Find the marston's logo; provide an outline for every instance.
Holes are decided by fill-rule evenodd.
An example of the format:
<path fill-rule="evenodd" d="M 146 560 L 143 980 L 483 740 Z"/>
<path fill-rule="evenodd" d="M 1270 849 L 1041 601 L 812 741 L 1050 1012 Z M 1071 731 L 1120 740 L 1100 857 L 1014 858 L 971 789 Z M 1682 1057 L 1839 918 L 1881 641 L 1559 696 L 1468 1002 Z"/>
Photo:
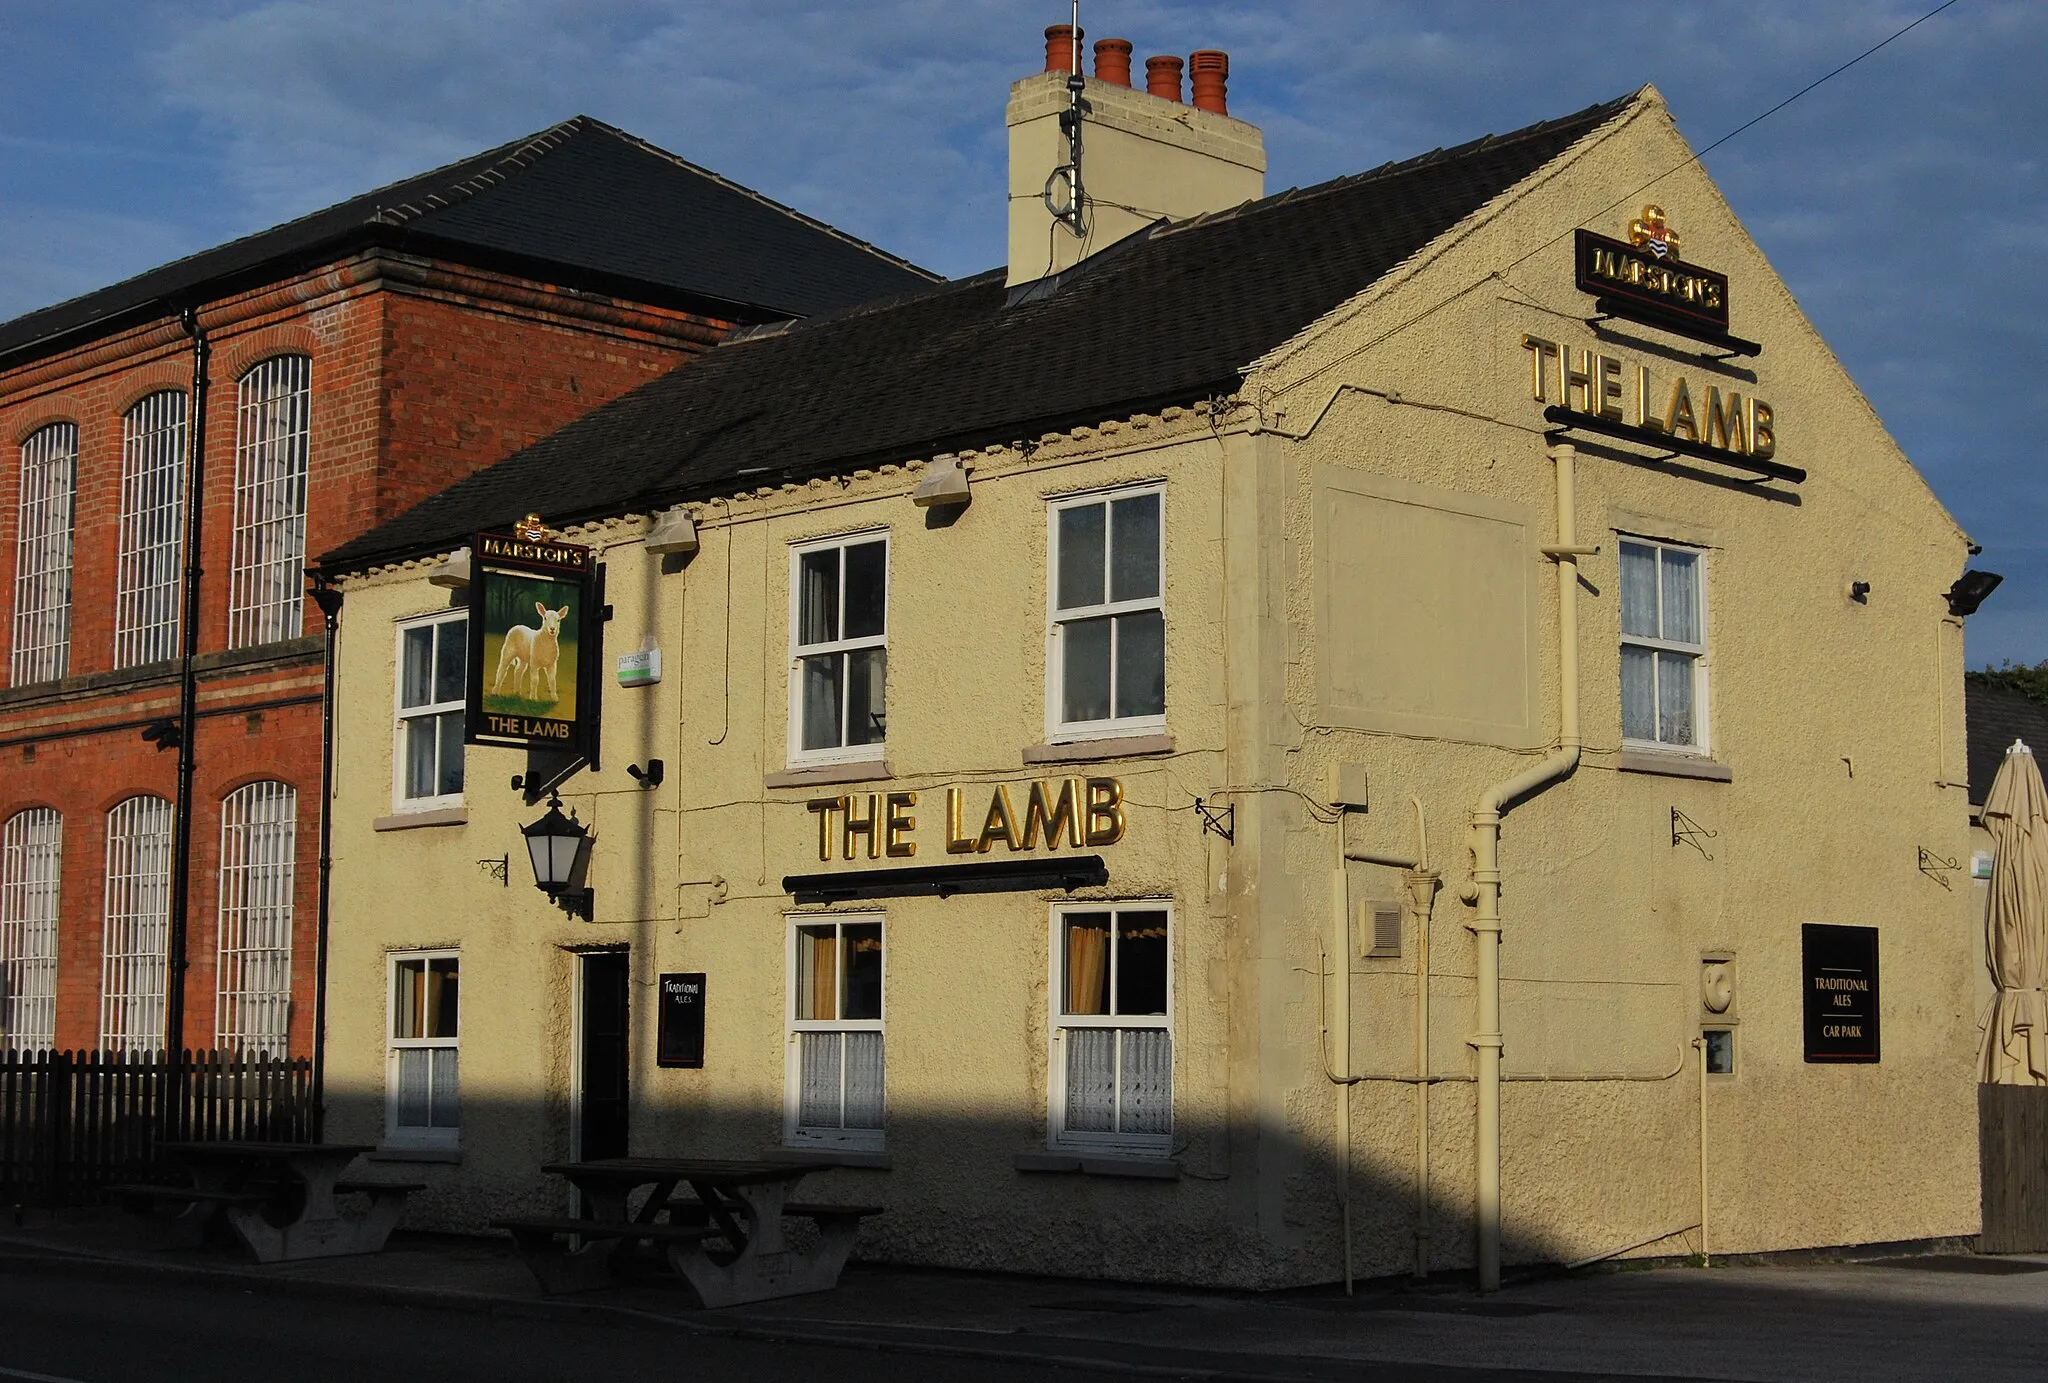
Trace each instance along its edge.
<path fill-rule="evenodd" d="M 1630 244 L 1651 254 L 1659 259 L 1676 261 L 1680 256 L 1680 236 L 1669 228 L 1666 214 L 1662 208 L 1654 204 L 1645 204 L 1640 217 L 1628 224 L 1628 239 Z"/>

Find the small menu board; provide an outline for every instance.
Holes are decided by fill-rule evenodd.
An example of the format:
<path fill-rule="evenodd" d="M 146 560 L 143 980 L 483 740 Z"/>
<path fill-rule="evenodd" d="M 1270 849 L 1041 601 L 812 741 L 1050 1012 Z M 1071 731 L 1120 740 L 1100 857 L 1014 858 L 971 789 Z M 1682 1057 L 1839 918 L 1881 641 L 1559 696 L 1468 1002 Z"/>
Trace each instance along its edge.
<path fill-rule="evenodd" d="M 1803 925 L 1804 1046 L 1807 1063 L 1875 1063 L 1880 1060 L 1879 1029 L 1880 1008 L 1878 928 L 1809 924 Z"/>
<path fill-rule="evenodd" d="M 705 1024 L 705 974 L 701 972 L 663 973 L 659 977 L 657 1054 L 657 1065 L 661 1067 L 700 1068 L 704 1065 Z"/>

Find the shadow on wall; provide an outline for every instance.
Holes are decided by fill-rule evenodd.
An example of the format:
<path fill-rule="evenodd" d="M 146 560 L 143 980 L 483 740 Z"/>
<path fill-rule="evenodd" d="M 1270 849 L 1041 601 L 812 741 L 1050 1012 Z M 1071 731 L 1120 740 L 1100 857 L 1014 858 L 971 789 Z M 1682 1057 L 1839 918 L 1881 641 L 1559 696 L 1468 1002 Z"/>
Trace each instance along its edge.
<path fill-rule="evenodd" d="M 801 1199 L 883 1205 L 887 1213 L 863 1223 L 856 1256 L 870 1262 L 1106 1279 L 1265 1289 L 1342 1281 L 1345 1261 L 1338 1174 L 1327 1152 L 1277 1128 L 1177 1123 L 1173 1148 L 1177 1179 L 1162 1162 L 1141 1163 L 1118 1175 L 1083 1153 L 1081 1169 L 1026 1170 L 1047 1157 L 1043 1118 L 952 1111 L 931 1113 L 891 1106 L 884 1167 L 819 1167 L 798 1189 Z M 459 1161 L 381 1168 L 429 1184 L 407 1210 L 406 1228 L 482 1233 L 497 1216 L 563 1213 L 568 1186 L 540 1166 L 570 1157 L 567 1100 L 513 1101 L 463 1094 Z M 784 1147 L 781 1106 L 722 1104 L 691 1097 L 702 1071 L 663 1070 L 660 1095 L 633 1101 L 629 1146 L 633 1156 L 762 1159 Z M 1352 1263 L 1358 1279 L 1406 1274 L 1415 1263 L 1415 1197 L 1409 1170 L 1374 1170 L 1360 1163 L 1351 1176 Z M 385 1114 L 384 1091 L 329 1087 L 326 1136 L 333 1141 L 380 1142 Z M 1430 1206 L 1433 1272 L 1470 1270 L 1474 1256 L 1471 1202 L 1438 1198 Z M 1556 1239 L 1515 1228 L 1504 1227 L 1503 1258 L 1509 1264 L 1560 1263 L 1578 1255 Z M 1442 1173 L 1468 1180 L 1470 1146 L 1447 1138 Z M 1640 1237 L 1691 1222 L 1677 1207 L 1668 1222 L 1645 1226 Z M 1433 1123 L 1471 1118 L 1447 1103 Z M 1691 1243 L 1674 1237 L 1659 1252 L 1690 1252 Z"/>

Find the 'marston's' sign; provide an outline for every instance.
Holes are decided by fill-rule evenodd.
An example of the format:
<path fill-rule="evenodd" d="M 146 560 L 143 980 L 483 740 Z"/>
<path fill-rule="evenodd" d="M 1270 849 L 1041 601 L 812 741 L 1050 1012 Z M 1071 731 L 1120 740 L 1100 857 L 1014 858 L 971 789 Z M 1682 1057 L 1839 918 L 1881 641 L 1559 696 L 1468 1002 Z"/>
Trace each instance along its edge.
<path fill-rule="evenodd" d="M 1656 255 L 1628 243 L 1581 229 L 1576 231 L 1576 286 L 1581 290 L 1633 310 L 1625 315 L 1673 319 L 1723 335 L 1730 329 L 1728 277 L 1720 273 Z"/>

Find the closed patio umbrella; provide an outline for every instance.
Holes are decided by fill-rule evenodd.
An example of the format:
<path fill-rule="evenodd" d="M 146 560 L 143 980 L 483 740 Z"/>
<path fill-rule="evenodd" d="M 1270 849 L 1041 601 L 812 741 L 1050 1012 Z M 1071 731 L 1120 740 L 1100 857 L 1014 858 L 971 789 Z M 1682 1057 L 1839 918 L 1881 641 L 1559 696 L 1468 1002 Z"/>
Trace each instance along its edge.
<path fill-rule="evenodd" d="M 1996 844 L 1986 917 L 1986 957 L 1997 991 L 1979 1063 L 1981 1083 L 2048 1086 L 2048 790 L 2028 746 L 2017 740 L 2007 752 L 1984 806 L 1984 824 Z"/>

